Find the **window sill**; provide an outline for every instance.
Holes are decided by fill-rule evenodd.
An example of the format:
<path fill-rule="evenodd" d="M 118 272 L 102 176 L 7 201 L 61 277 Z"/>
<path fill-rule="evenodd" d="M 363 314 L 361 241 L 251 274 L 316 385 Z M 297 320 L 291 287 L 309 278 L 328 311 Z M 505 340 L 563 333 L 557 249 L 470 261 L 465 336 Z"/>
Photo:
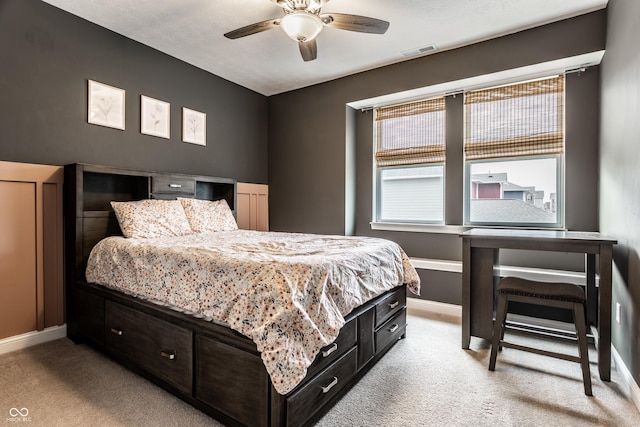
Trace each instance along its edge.
<path fill-rule="evenodd" d="M 425 224 L 399 223 L 374 222 L 369 222 L 372 230 L 390 231 L 413 232 L 443 234 L 460 234 L 472 227 L 468 227 L 457 225 Z"/>

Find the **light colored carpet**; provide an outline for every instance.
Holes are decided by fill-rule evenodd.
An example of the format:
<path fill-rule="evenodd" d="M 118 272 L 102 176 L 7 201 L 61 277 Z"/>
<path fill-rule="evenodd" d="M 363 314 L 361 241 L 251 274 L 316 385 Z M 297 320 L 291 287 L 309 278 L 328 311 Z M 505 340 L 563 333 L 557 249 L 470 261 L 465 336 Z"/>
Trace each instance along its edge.
<path fill-rule="evenodd" d="M 421 317 L 410 315 L 408 319 L 407 339 L 401 341 L 342 399 L 318 423 L 319 427 L 342 426 L 640 426 L 640 414 L 619 386 L 619 374 L 613 369 L 611 383 L 599 381 L 594 350 L 590 354 L 594 397 L 584 396 L 579 364 L 506 349 L 499 355 L 495 373 L 488 370 L 489 347 L 483 340 L 472 339 L 472 350 L 460 349 L 460 325 L 458 319 L 436 315 Z M 84 345 L 75 345 L 66 338 L 0 356 L 0 426 L 221 426 L 216 421 Z M 28 408 L 28 420 L 18 421 L 10 415 L 11 408 Z M 575 347 L 552 343 L 544 343 L 550 347 L 573 351 Z"/>

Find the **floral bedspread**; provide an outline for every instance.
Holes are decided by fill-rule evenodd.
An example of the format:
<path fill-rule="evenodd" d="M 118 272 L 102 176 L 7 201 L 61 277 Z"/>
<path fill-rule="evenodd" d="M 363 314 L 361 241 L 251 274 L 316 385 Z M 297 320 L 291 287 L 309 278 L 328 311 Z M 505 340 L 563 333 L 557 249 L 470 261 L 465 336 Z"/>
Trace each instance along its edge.
<path fill-rule="evenodd" d="M 149 239 L 110 237 L 102 240 L 91 252 L 86 273 L 89 282 L 113 288 L 138 297 L 167 305 L 203 318 L 224 323 L 254 341 L 277 392 L 283 394 L 290 392 L 305 377 L 307 369 L 321 348 L 334 341 L 345 322 L 344 317 L 356 307 L 384 292 L 406 282 L 411 293 L 420 294 L 420 279 L 403 250 L 394 242 L 377 238 L 265 232 L 238 230 Z"/>

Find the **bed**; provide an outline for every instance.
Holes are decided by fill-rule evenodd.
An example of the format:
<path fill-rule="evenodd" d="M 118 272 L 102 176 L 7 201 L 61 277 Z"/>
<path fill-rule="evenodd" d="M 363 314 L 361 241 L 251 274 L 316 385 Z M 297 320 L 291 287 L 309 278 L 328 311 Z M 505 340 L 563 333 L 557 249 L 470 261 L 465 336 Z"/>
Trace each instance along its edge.
<path fill-rule="evenodd" d="M 126 366 L 227 425 L 294 426 L 313 424 L 405 334 L 407 289 L 418 294 L 420 281 L 403 251 L 393 242 L 370 238 L 238 230 L 233 219 L 237 183 L 233 180 L 213 177 L 149 172 L 81 164 L 65 166 L 65 203 L 67 326 L 68 336 L 76 342 L 87 342 Z M 151 219 L 170 211 L 171 231 L 153 229 L 154 221 L 137 215 L 152 207 Z M 213 205 L 225 210 L 212 226 L 203 220 Z"/>

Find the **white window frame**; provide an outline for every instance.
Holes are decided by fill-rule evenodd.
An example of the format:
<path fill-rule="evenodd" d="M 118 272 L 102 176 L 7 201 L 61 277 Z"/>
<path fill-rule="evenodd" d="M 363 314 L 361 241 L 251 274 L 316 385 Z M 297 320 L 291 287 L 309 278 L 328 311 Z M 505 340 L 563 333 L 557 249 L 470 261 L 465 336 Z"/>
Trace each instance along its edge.
<path fill-rule="evenodd" d="M 564 229 L 565 216 L 564 211 L 565 199 L 564 195 L 565 173 L 565 154 L 557 154 L 555 155 L 531 156 L 524 156 L 472 161 L 465 160 L 464 173 L 464 202 L 463 206 L 464 210 L 463 223 L 464 227 L 513 227 L 539 229 Z M 543 159 L 548 159 L 551 158 L 556 159 L 556 217 L 557 221 L 553 223 L 502 222 L 497 221 L 487 222 L 470 221 L 471 187 L 471 168 L 472 164 L 481 163 L 487 163 L 510 162 L 522 160 Z"/>
<path fill-rule="evenodd" d="M 446 179 L 446 167 L 445 162 L 432 163 L 407 166 L 396 166 L 378 167 L 375 163 L 375 158 L 373 164 L 374 175 L 373 182 L 374 192 L 373 190 L 374 197 L 372 211 L 373 223 L 402 224 L 431 225 L 445 225 Z M 381 216 L 382 212 L 382 171 L 389 169 L 400 169 L 424 167 L 431 167 L 438 166 L 443 168 L 442 181 L 442 220 L 404 220 L 389 218 L 384 218 Z"/>

